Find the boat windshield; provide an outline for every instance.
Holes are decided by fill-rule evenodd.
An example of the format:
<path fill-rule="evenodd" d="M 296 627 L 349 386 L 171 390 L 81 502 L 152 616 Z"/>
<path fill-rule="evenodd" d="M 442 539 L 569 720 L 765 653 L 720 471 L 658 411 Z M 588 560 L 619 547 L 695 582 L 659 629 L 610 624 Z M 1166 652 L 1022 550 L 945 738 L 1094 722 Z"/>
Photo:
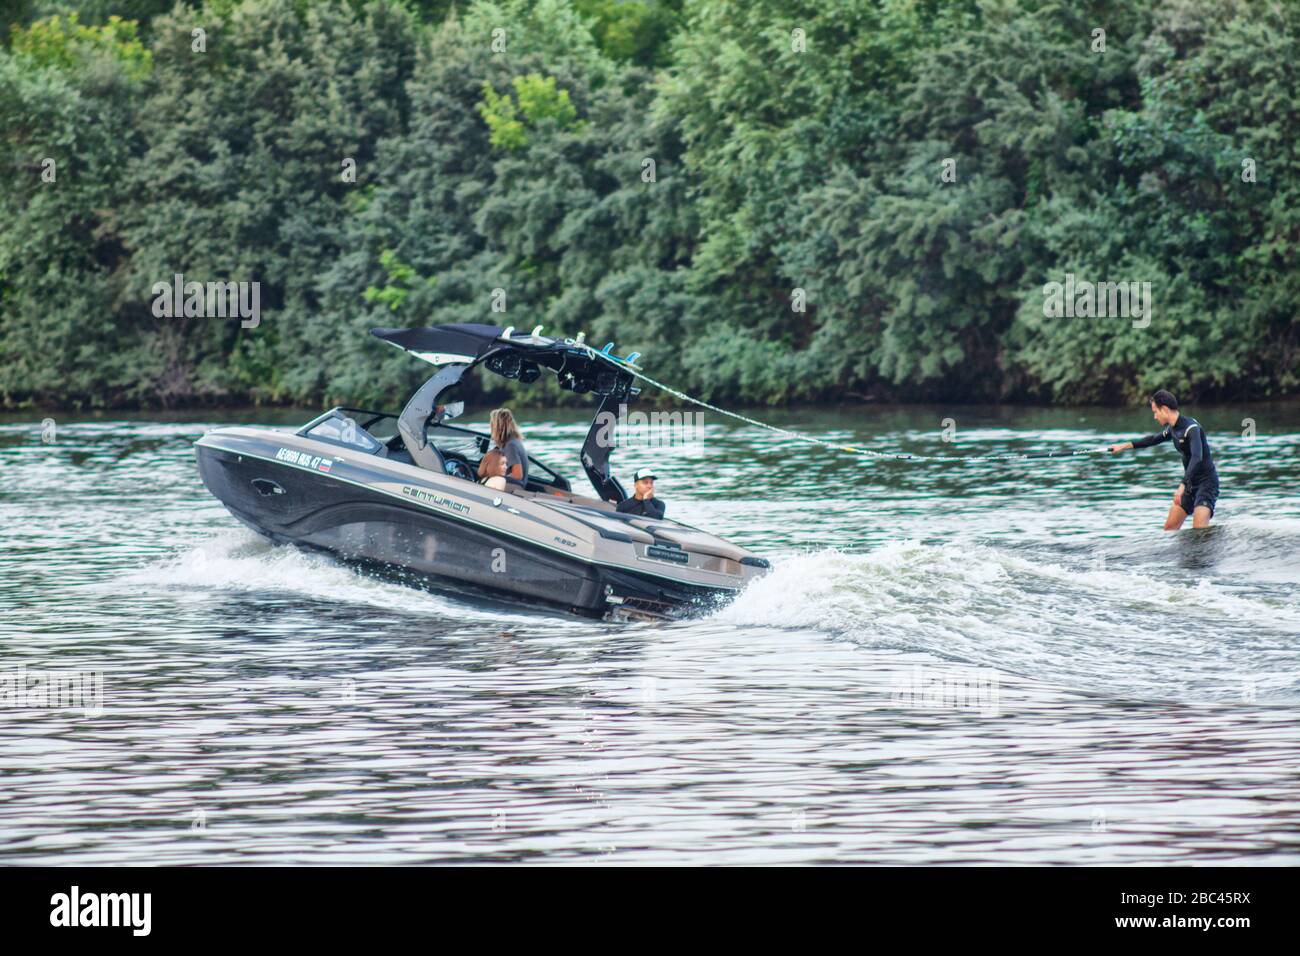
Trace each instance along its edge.
<path fill-rule="evenodd" d="M 306 437 L 350 448 L 359 449 L 372 454 L 376 453 L 383 447 L 383 443 L 376 437 L 371 434 L 354 419 L 341 414 L 333 414 L 310 425 L 300 433 Z"/>

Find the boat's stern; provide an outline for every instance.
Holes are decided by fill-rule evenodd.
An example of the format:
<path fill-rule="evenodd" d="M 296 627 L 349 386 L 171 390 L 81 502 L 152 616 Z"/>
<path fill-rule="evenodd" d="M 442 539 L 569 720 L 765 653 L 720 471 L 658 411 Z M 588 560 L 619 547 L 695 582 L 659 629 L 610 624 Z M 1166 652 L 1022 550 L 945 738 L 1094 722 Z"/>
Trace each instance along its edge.
<path fill-rule="evenodd" d="M 770 569 L 767 559 L 716 536 L 677 522 L 620 514 L 605 506 L 579 501 L 557 502 L 535 497 L 551 511 L 561 513 L 575 522 L 573 537 L 583 541 L 592 565 L 599 569 L 603 590 L 597 610 L 622 616 L 630 611 L 640 616 L 676 618 L 721 606 Z"/>

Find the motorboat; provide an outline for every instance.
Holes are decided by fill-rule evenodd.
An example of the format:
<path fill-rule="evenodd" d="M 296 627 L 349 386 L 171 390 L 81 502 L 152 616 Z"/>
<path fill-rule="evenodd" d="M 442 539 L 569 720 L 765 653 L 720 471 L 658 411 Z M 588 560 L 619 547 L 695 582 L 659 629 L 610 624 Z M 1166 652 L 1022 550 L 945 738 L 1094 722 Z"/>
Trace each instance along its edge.
<path fill-rule="evenodd" d="M 672 618 L 723 603 L 770 567 L 763 557 L 670 517 L 655 519 L 619 512 L 615 506 L 629 496 L 610 466 L 620 414 L 638 394 L 636 353 L 619 358 L 610 345 L 599 351 L 578 338 L 554 338 L 486 324 L 456 324 L 437 327 L 371 330 L 371 335 L 436 367 L 399 414 L 337 406 L 293 431 L 268 427 L 226 427 L 208 431 L 195 445 L 202 482 L 237 519 L 273 542 L 328 552 L 346 560 L 390 571 L 424 586 L 457 585 L 543 603 L 590 616 Z M 569 478 L 529 455 L 528 481 L 497 490 L 477 482 L 478 465 L 492 443 L 488 434 L 451 423 L 465 404 L 448 400 L 470 372 L 479 369 L 526 384 L 553 373 L 561 389 L 595 397 L 596 411 L 580 452 L 580 464 L 595 494 L 576 493 Z"/>

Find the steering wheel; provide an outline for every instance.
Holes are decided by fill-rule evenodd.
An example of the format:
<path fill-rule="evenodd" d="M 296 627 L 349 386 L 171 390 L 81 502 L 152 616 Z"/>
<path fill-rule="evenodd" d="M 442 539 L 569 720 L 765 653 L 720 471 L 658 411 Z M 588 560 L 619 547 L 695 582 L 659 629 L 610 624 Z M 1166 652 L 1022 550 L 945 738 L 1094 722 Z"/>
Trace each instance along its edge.
<path fill-rule="evenodd" d="M 473 471 L 467 462 L 459 459 L 447 458 L 444 462 L 444 470 L 447 475 L 460 478 L 471 481 L 475 481 L 476 479 Z"/>

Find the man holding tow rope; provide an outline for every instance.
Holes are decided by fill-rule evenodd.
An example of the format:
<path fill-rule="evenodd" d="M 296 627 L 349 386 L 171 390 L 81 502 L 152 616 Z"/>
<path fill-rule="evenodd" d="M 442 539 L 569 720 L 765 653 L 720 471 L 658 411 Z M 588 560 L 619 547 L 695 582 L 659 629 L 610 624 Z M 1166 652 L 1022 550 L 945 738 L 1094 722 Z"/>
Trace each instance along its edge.
<path fill-rule="evenodd" d="M 1179 452 L 1184 466 L 1183 481 L 1173 496 L 1172 504 L 1164 526 L 1164 530 L 1179 530 L 1189 513 L 1193 515 L 1193 528 L 1208 528 L 1219 493 L 1219 480 L 1204 431 L 1197 421 L 1179 412 L 1177 399 L 1169 391 L 1161 389 L 1151 395 L 1150 404 L 1154 419 L 1164 427 L 1161 432 L 1128 442 L 1113 445 L 1108 449 L 1112 454 L 1129 449 L 1148 447 L 1171 440 Z"/>

